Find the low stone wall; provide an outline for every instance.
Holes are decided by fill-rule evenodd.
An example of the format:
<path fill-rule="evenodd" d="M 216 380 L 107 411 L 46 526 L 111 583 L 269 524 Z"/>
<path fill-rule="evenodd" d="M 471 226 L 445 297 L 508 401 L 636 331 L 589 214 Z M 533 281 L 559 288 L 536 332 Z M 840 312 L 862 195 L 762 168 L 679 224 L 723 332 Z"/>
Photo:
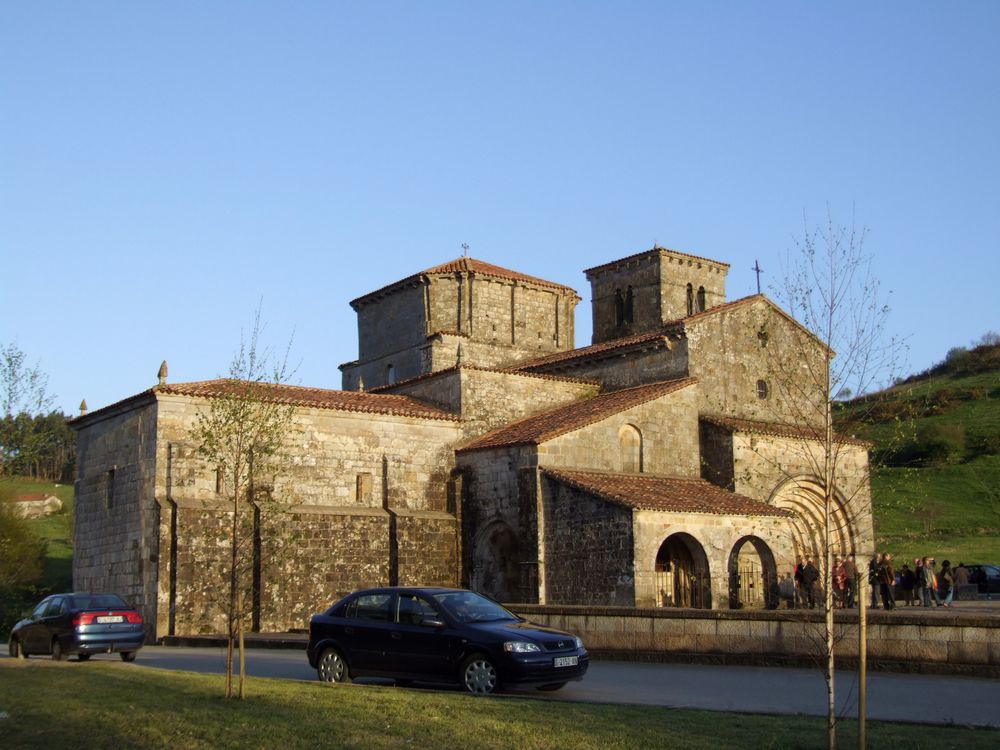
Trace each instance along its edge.
<path fill-rule="evenodd" d="M 578 635 L 595 656 L 642 660 L 814 666 L 823 664 L 823 612 L 800 610 L 755 611 L 654 609 L 515 604 L 506 606 L 530 620 Z M 869 611 L 867 661 L 869 669 L 1000 677 L 1000 613 L 993 611 L 916 611 L 912 613 L 896 612 Z M 856 669 L 858 653 L 858 625 L 857 610 L 835 612 L 837 666 Z"/>

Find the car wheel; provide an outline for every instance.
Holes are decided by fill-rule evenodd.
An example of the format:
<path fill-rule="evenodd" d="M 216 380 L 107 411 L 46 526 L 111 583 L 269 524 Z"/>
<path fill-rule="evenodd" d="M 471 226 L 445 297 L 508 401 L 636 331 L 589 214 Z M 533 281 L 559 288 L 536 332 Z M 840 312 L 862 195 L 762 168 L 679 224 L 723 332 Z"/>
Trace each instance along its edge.
<path fill-rule="evenodd" d="M 82 662 L 88 661 L 89 660 L 91 655 L 82 653 L 77 655 L 78 660 Z"/>
<path fill-rule="evenodd" d="M 51 656 L 53 661 L 64 661 L 67 657 L 63 650 L 61 643 L 58 638 L 54 638 L 52 644 L 52 649 Z"/>
<path fill-rule="evenodd" d="M 347 665 L 339 651 L 333 648 L 327 648 L 322 653 L 318 662 L 317 671 L 319 679 L 326 682 L 339 683 L 345 683 L 350 682 L 350 677 Z"/>
<path fill-rule="evenodd" d="M 120 657 L 123 662 L 134 662 L 136 658 L 136 651 L 127 651 L 125 652 L 120 652 Z"/>
<path fill-rule="evenodd" d="M 543 691 L 555 691 L 559 690 L 564 687 L 568 683 L 564 682 L 557 682 L 559 683 L 554 683 L 538 686 L 536 690 Z"/>
<path fill-rule="evenodd" d="M 18 638 L 11 638 L 9 644 L 9 654 L 11 658 L 22 659 L 26 659 L 28 655 L 22 648 Z"/>
<path fill-rule="evenodd" d="M 493 693 L 497 688 L 499 683 L 496 668 L 489 658 L 482 654 L 474 654 L 463 661 L 460 672 L 462 686 L 470 693 L 479 695 Z"/>

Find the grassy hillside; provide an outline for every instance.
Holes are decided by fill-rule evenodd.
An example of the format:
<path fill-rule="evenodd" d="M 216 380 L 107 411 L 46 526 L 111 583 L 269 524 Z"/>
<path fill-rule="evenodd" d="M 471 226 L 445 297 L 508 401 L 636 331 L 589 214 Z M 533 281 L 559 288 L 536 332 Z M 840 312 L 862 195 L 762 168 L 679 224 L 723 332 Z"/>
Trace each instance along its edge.
<path fill-rule="evenodd" d="M 957 563 L 1000 562 L 1000 346 L 983 346 L 914 377 L 886 391 L 842 405 L 838 418 L 844 423 L 855 421 L 849 431 L 874 442 L 873 458 L 878 465 L 872 479 L 877 549 L 892 552 L 899 562 L 928 554 Z"/>
<path fill-rule="evenodd" d="M 53 494 L 61 499 L 64 505 L 61 511 L 50 516 L 30 520 L 29 525 L 33 532 L 42 539 L 46 541 L 47 547 L 42 581 L 38 584 L 43 591 L 69 591 L 72 586 L 72 576 L 74 489 L 71 484 L 56 484 L 29 479 L 15 478 L 2 478 L 0 482 L 0 491 L 5 496 L 40 493 Z"/>

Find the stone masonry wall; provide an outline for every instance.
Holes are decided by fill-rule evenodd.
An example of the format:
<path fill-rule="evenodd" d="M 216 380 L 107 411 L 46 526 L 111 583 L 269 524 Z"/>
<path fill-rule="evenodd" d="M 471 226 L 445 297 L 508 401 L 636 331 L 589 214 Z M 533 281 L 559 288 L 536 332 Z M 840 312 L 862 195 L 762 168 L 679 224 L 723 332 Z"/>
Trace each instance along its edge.
<path fill-rule="evenodd" d="M 819 483 L 822 464 L 822 444 L 773 436 L 736 433 L 733 438 L 734 491 L 774 504 L 785 505 L 781 500 L 791 495 L 802 496 L 801 485 L 806 482 Z M 847 544 L 860 558 L 874 553 L 874 538 L 867 449 L 861 445 L 844 444 L 838 448 L 835 482 L 838 494 L 844 505 L 850 527 Z M 799 511 L 803 521 L 818 527 L 820 508 L 817 504 L 810 513 Z"/>
<path fill-rule="evenodd" d="M 599 604 L 626 606 L 635 606 L 632 561 L 632 510 L 565 486 L 551 479 L 543 479 L 544 534 L 545 542 L 544 600 L 548 603 Z"/>
<path fill-rule="evenodd" d="M 644 472 L 671 476 L 696 478 L 700 476 L 698 451 L 697 383 L 614 415 L 601 421 L 547 441 L 538 446 L 538 463 L 544 466 L 571 468 L 586 468 L 600 471 L 621 472 L 623 468 L 619 431 L 628 424 L 634 427 L 642 434 L 642 467 Z"/>
<path fill-rule="evenodd" d="M 267 531 L 262 520 L 262 563 L 261 627 L 299 627 L 320 605 L 361 586 L 390 583 L 390 512 L 425 514 L 429 520 L 414 528 L 401 523 L 397 529 L 399 550 L 418 543 L 437 551 L 456 548 L 455 518 L 445 513 L 453 456 L 449 447 L 461 435 L 458 422 L 302 408 L 296 411 L 273 488 L 273 498 L 287 509 L 279 515 L 281 533 Z M 215 472 L 195 455 L 189 433 L 202 403 L 189 398 L 161 396 L 159 438 L 163 469 L 157 472 L 157 492 L 165 506 L 179 505 L 176 528 L 161 523 L 162 547 L 176 546 L 178 557 L 175 589 L 176 633 L 205 621 L 217 625 L 204 603 L 195 601 L 202 572 L 215 570 L 227 514 L 225 493 L 217 493 Z M 454 562 L 454 551 L 450 557 L 412 573 L 430 582 L 451 583 L 455 575 L 441 576 L 440 567 Z M 170 611 L 169 566 L 160 570 L 161 610 Z M 285 549 L 282 554 L 273 553 L 267 564 L 269 543 Z M 186 555 L 192 555 L 190 575 L 181 567 Z M 414 565 L 405 555 L 396 564 Z M 161 635 L 169 623 L 160 620 Z"/>
<path fill-rule="evenodd" d="M 154 623 L 156 618 L 156 572 L 158 557 L 158 509 L 154 501 L 155 441 L 156 405 L 151 400 L 134 408 L 115 411 L 78 432 L 76 497 L 73 568 L 73 585 L 76 590 L 110 591 L 118 594 L 141 611 L 147 623 Z"/>
<path fill-rule="evenodd" d="M 469 587 L 500 599 L 530 601 L 537 600 L 537 582 L 533 582 L 533 574 L 518 572 L 518 582 L 509 591 L 494 588 L 500 570 L 507 567 L 533 566 L 538 562 L 537 500 L 535 494 L 537 472 L 533 449 L 529 447 L 512 447 L 458 454 L 457 460 L 463 479 L 462 537 L 464 554 L 463 567 L 466 573 L 466 583 Z M 506 548 L 503 560 L 495 559 L 493 546 L 498 539 L 515 539 L 514 548 Z"/>
<path fill-rule="evenodd" d="M 423 285 L 413 284 L 365 303 L 357 310 L 358 326 L 359 360 L 363 361 L 385 356 L 423 343 L 428 333 L 436 329 L 426 320 L 425 301 L 425 291 Z M 377 383 L 369 383 L 373 388 Z"/>
<path fill-rule="evenodd" d="M 686 325 L 689 375 L 698 378 L 701 397 L 700 413 L 788 424 L 816 424 L 822 417 L 822 392 L 816 388 L 823 371 L 822 350 L 814 340 L 762 299 L 694 320 Z M 768 393 L 764 399 L 758 395 L 758 381 L 766 382 Z"/>
<path fill-rule="evenodd" d="M 681 339 L 669 341 L 669 345 L 651 345 L 647 348 L 624 352 L 612 357 L 550 365 L 543 368 L 544 372 L 585 380 L 595 380 L 601 383 L 604 390 L 611 391 L 649 383 L 671 380 L 688 376 L 687 359 L 687 342 Z"/>
<path fill-rule="evenodd" d="M 449 513 L 428 511 L 398 511 L 396 515 L 398 570 L 398 584 L 410 586 L 458 586 L 457 536 L 458 532 L 456 518 Z"/>

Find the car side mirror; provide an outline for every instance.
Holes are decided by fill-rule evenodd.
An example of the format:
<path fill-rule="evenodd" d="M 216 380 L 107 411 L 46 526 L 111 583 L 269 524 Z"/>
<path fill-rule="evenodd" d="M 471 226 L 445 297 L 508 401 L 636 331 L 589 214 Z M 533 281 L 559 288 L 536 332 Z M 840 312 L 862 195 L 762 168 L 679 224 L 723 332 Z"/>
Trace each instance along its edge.
<path fill-rule="evenodd" d="M 421 621 L 421 625 L 425 627 L 440 628 L 445 627 L 445 622 L 439 619 L 431 618 L 426 618 Z"/>

